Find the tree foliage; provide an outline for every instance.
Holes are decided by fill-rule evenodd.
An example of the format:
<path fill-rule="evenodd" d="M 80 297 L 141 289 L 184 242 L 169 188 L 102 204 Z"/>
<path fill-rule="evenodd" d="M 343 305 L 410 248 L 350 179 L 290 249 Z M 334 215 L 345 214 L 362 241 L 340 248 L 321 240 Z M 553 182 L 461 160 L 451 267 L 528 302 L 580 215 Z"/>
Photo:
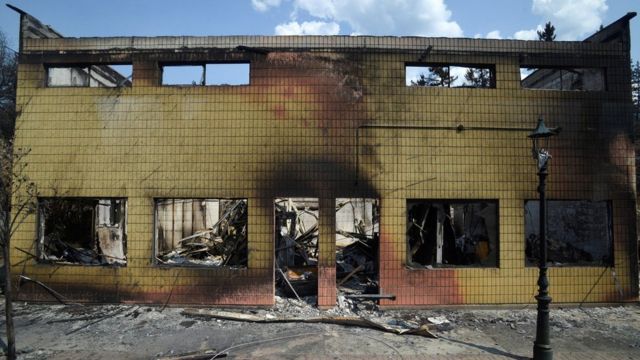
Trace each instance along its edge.
<path fill-rule="evenodd" d="M 441 87 L 450 87 L 452 83 L 456 81 L 458 77 L 456 76 L 451 76 L 449 67 L 429 67 L 427 73 L 421 73 L 417 80 L 411 80 L 411 85 L 414 86 Z"/>
<path fill-rule="evenodd" d="M 468 68 L 464 76 L 466 81 L 466 84 L 471 87 L 480 87 L 478 88 L 491 87 L 493 82 L 491 70 L 486 68 Z"/>
<path fill-rule="evenodd" d="M 537 33 L 539 40 L 544 41 L 554 41 L 556 37 L 555 31 L 555 27 L 550 23 L 552 22 L 547 22 L 545 25 L 544 29 L 542 31 L 538 30 Z"/>

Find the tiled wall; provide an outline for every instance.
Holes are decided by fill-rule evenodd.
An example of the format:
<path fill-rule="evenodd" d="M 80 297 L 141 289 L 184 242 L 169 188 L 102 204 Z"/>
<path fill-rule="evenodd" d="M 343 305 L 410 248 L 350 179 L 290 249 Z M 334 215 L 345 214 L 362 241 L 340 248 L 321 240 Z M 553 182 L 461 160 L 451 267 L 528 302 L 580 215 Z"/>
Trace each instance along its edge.
<path fill-rule="evenodd" d="M 555 302 L 597 302 L 637 300 L 634 162 L 628 89 L 628 53 L 619 45 L 456 39 L 344 37 L 225 37 L 205 38 L 25 39 L 23 60 L 19 70 L 17 146 L 30 148 L 28 172 L 43 196 L 127 197 L 128 201 L 128 264 L 121 268 L 41 265 L 16 249 L 12 250 L 13 272 L 38 279 L 70 298 L 85 301 L 127 301 L 161 303 L 273 305 L 273 198 L 278 197 L 316 197 L 320 199 L 319 306 L 335 304 L 335 198 L 342 197 L 380 198 L 380 291 L 397 295 L 396 301 L 384 300 L 383 305 L 404 307 L 437 304 L 478 304 L 531 303 L 536 290 L 537 269 L 524 267 L 524 200 L 536 198 L 537 175 L 527 136 L 541 114 L 549 125 L 565 128 L 553 143 L 548 186 L 548 198 L 612 200 L 613 208 L 615 267 L 571 267 L 550 269 L 551 293 Z M 152 265 L 153 198 L 248 198 L 249 210 L 249 266 L 242 270 L 220 269 L 166 268 Z M 406 265 L 406 199 L 492 199 L 499 203 L 499 268 L 408 269 Z M 43 62 L 111 58 L 133 62 L 134 74 L 132 88 L 45 88 Z M 496 65 L 496 89 L 415 88 L 405 86 L 404 63 L 418 61 L 430 44 L 429 62 Z M 252 81 L 249 86 L 187 87 L 159 86 L 159 61 L 250 60 Z M 607 92 L 567 92 L 521 89 L 519 69 L 522 57 L 540 64 L 607 67 Z M 31 215 L 12 239 L 15 247 L 33 251 L 36 237 L 36 217 Z M 46 294 L 30 286 L 22 286 L 19 298 L 49 300 Z M 201 47 L 216 46 L 232 49 L 238 44 L 258 48 L 253 50 L 207 51 Z M 307 46 L 324 49 L 311 51 L 283 50 Z M 132 44 L 141 51 L 125 50 Z M 175 53 L 172 48 L 192 48 Z M 461 123 L 467 130 L 454 130 Z M 98 53 L 111 48 L 109 55 Z"/>

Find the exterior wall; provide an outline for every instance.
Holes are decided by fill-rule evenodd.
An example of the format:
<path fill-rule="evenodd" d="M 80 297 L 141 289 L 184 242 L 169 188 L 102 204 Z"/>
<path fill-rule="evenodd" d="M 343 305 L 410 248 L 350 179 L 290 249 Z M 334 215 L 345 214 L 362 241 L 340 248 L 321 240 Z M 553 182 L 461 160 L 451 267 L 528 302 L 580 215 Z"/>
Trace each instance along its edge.
<path fill-rule="evenodd" d="M 634 163 L 629 96 L 628 52 L 621 44 L 553 43 L 459 39 L 345 37 L 209 37 L 187 38 L 25 39 L 19 73 L 17 147 L 30 147 L 28 173 L 43 196 L 127 197 L 128 201 L 127 267 L 87 267 L 38 264 L 18 249 L 12 249 L 13 271 L 42 281 L 64 295 L 79 301 L 262 305 L 273 305 L 273 198 L 278 197 L 316 197 L 320 199 L 319 306 L 335 304 L 335 197 L 380 198 L 380 291 L 397 295 L 397 301 L 382 300 L 384 306 L 531 303 L 537 288 L 537 268 L 525 268 L 524 200 L 537 198 L 537 178 L 527 136 L 541 114 L 548 124 L 565 128 L 553 143 L 547 198 L 611 200 L 613 209 L 615 267 L 553 267 L 549 273 L 554 303 L 626 301 L 637 300 Z M 249 264 L 247 269 L 170 268 L 153 265 L 153 198 L 247 198 L 249 206 Z M 406 267 L 406 199 L 491 199 L 499 202 L 499 266 L 495 268 L 460 268 L 410 269 Z M 429 62 L 496 65 L 496 89 L 406 87 L 404 64 L 418 61 L 428 47 L 433 46 L 426 56 Z M 181 87 L 159 86 L 158 62 L 200 61 L 247 60 L 251 62 L 250 86 Z M 134 75 L 131 88 L 45 88 L 43 62 L 80 62 L 133 61 Z M 607 67 L 607 92 L 567 92 L 520 89 L 519 68 L 525 60 L 527 64 Z M 37 218 L 30 216 L 11 240 L 16 248 L 34 249 Z M 48 300 L 47 295 L 25 284 L 18 295 L 21 299 Z M 461 123 L 467 130 L 454 130 Z"/>

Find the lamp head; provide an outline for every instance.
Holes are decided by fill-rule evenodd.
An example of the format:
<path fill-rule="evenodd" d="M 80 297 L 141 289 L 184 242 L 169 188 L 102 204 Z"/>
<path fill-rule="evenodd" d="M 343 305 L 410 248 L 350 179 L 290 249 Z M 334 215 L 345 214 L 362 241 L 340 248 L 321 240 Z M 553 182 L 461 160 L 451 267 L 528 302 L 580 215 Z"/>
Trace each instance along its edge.
<path fill-rule="evenodd" d="M 540 117 L 537 124 L 536 128 L 527 136 L 533 140 L 543 138 L 547 138 L 556 135 L 560 132 L 561 128 L 557 127 L 555 128 L 549 128 L 546 126 L 542 117 Z"/>
<path fill-rule="evenodd" d="M 536 159 L 537 166 L 540 171 L 546 171 L 547 163 L 551 156 L 548 150 L 549 144 L 549 139 L 553 136 L 557 135 L 560 131 L 560 127 L 554 128 L 549 128 L 545 125 L 542 117 L 539 117 L 536 128 L 527 136 L 532 139 L 532 154 L 534 159 Z"/>

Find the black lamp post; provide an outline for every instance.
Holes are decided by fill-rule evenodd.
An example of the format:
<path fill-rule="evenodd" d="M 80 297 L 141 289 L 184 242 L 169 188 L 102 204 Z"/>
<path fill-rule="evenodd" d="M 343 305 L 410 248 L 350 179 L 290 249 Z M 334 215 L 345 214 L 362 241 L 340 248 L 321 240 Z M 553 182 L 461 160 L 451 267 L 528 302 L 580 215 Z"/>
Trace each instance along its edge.
<path fill-rule="evenodd" d="M 539 276 L 538 281 L 539 291 L 536 297 L 538 304 L 537 313 L 536 339 L 534 343 L 533 356 L 534 360 L 545 359 L 551 360 L 553 356 L 550 340 L 549 317 L 549 305 L 552 300 L 548 293 L 549 283 L 547 276 L 547 253 L 546 230 L 546 198 L 545 194 L 546 178 L 548 174 L 547 167 L 548 162 L 552 155 L 548 152 L 549 138 L 559 133 L 560 128 L 550 128 L 546 127 L 542 118 L 539 118 L 536 129 L 527 136 L 532 139 L 532 152 L 537 164 L 539 183 L 538 189 L 539 195 Z"/>

